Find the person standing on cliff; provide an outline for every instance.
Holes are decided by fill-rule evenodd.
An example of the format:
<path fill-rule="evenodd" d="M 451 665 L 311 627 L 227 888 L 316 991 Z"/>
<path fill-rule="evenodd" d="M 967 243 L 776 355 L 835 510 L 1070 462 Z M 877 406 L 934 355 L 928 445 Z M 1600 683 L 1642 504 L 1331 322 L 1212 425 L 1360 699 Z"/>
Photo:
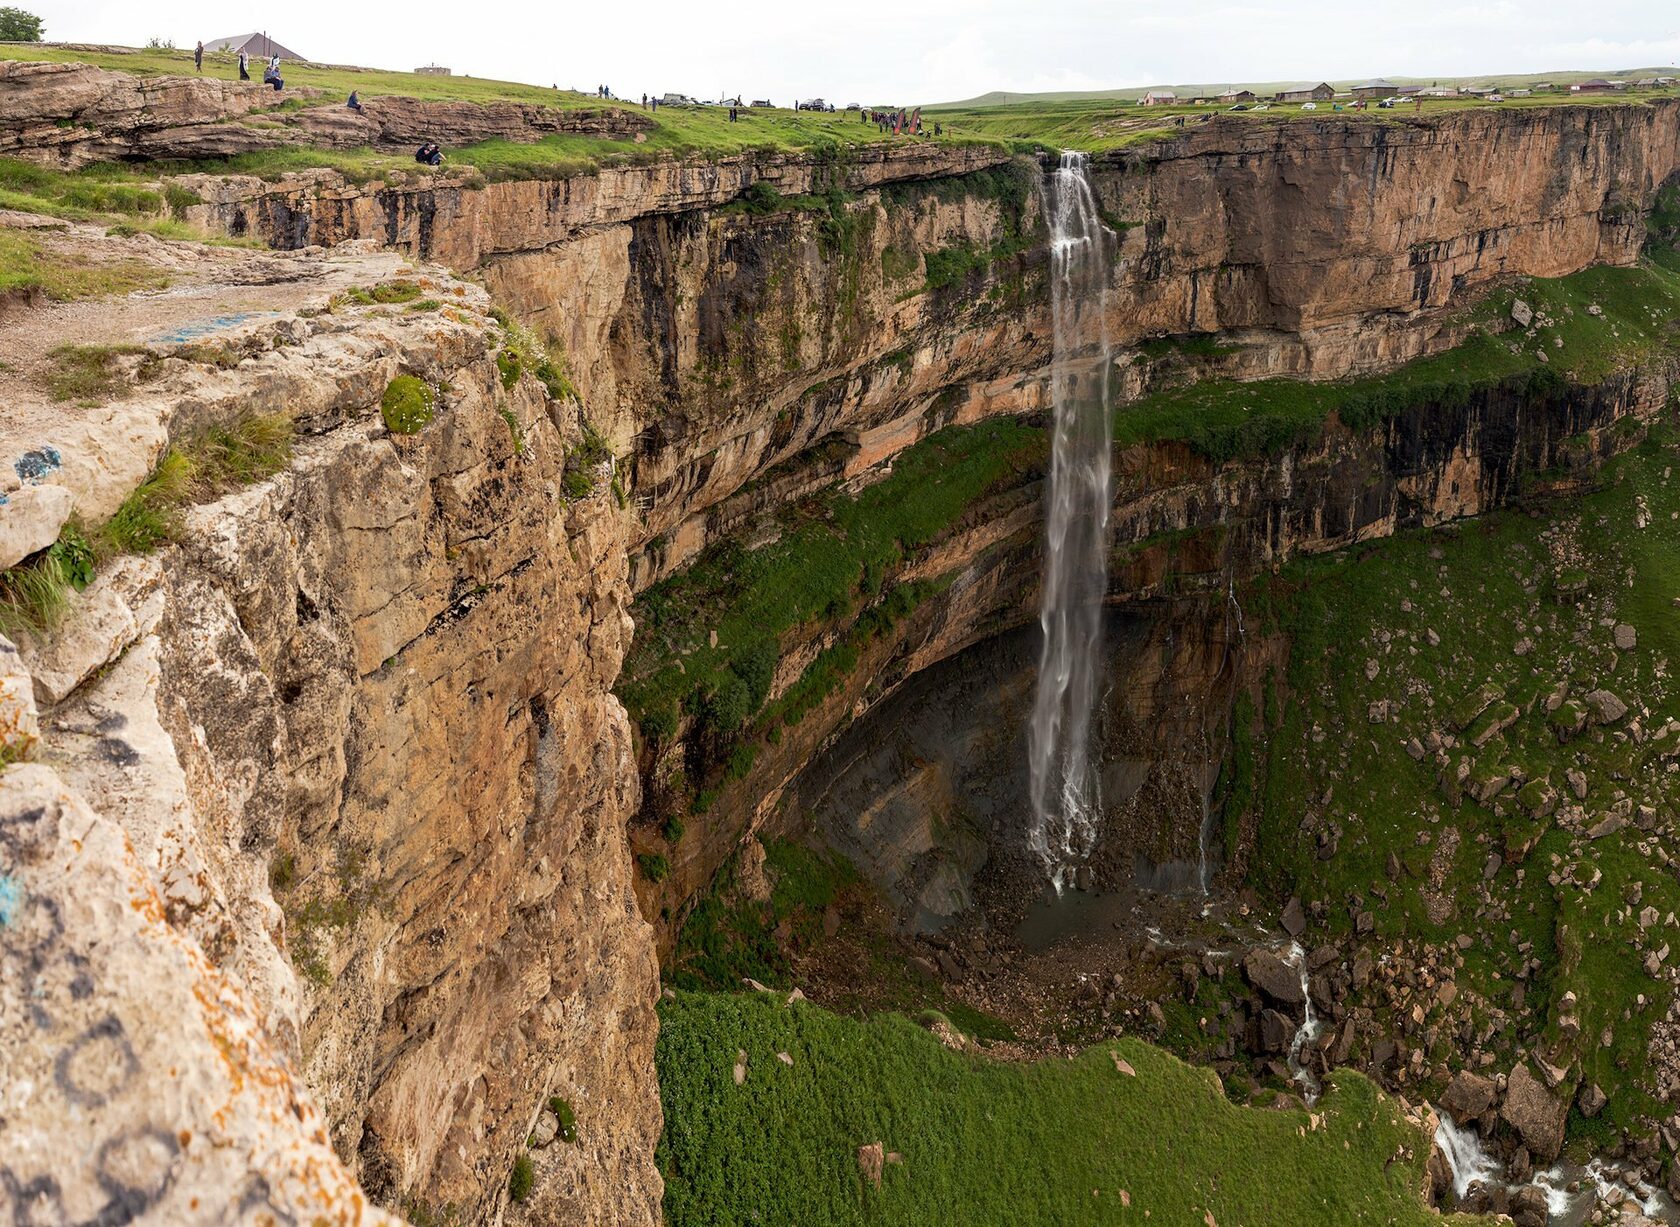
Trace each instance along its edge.
<path fill-rule="evenodd" d="M 242 81 L 249 81 L 249 57 L 248 52 L 242 49 L 239 53 L 238 60 L 239 79 Z"/>
<path fill-rule="evenodd" d="M 194 55 L 195 71 L 201 73 L 204 50 L 204 46 L 201 40 L 196 45 Z"/>

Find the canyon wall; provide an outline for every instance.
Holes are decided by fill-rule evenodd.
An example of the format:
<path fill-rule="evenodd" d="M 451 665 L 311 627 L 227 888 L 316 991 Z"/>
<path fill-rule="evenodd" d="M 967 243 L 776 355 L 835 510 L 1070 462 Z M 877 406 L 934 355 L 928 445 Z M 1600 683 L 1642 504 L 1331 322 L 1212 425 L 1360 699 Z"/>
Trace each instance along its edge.
<path fill-rule="evenodd" d="M 904 449 L 948 427 L 1043 411 L 1049 337 L 1035 168 L 987 148 L 922 143 L 811 158 L 764 154 L 702 166 L 617 166 L 555 182 L 353 185 L 327 171 L 273 183 L 225 177 L 195 181 L 201 221 L 289 246 L 367 236 L 480 273 L 495 296 L 560 346 L 588 413 L 631 464 L 638 524 L 631 579 L 638 591 L 682 570 L 710 544 L 774 537 L 776 517 L 837 480 L 869 483 Z M 1469 110 L 1419 118 L 1257 120 L 1222 115 L 1165 140 L 1095 157 L 1092 172 L 1106 219 L 1121 235 L 1109 302 L 1127 396 L 1187 377 L 1182 365 L 1131 349 L 1152 337 L 1218 332 L 1222 352 L 1192 376 L 1339 378 L 1448 349 L 1467 335 L 1462 307 L 1501 275 L 1554 275 L 1637 259 L 1651 197 L 1680 165 L 1680 104 L 1643 106 Z M 1521 393 L 1481 404 L 1471 418 L 1419 404 L 1381 439 L 1338 433 L 1260 464 L 1220 465 L 1172 443 L 1135 448 L 1120 459 L 1118 593 L 1154 591 L 1204 561 L 1194 531 L 1218 525 L 1218 575 L 1413 523 L 1492 507 L 1577 424 L 1602 425 L 1621 412 L 1651 413 L 1660 390 L 1587 392 L 1539 417 L 1520 413 Z M 746 830 L 774 814 L 784 786 L 864 701 L 931 662 L 1028 617 L 1035 601 L 1036 489 L 993 494 L 883 584 L 938 577 L 949 586 L 885 638 L 872 641 L 849 679 L 733 782 L 674 847 L 657 834 L 665 814 L 689 804 L 667 787 L 683 739 L 643 750 L 648 803 L 636 846 L 669 860 L 669 877 L 637 887 L 663 935 Z M 854 623 L 851 613 L 785 634 L 772 700 Z M 1176 546 L 1135 545 L 1156 534 L 1178 534 Z"/>
<path fill-rule="evenodd" d="M 67 434 L 79 444 L 7 492 L 61 485 L 90 520 L 110 516 L 171 442 L 252 413 L 289 412 L 300 435 L 284 471 L 190 510 L 176 546 L 105 568 L 60 629 L 3 655 L 5 696 L 30 695 L 28 764 L 8 767 L 1 827 L 38 930 L 0 923 L 12 984 L 64 967 L 63 1006 L 39 1023 L 16 994 L 2 1015 L 9 1090 L 46 1081 L 87 1033 L 129 1078 L 98 1090 L 113 1106 L 99 1118 L 64 1117 L 84 1151 L 140 1145 L 145 1194 L 183 1222 L 192 1196 L 214 1216 L 248 1192 L 159 1175 L 233 1152 L 271 1207 L 375 1218 L 367 1203 L 482 1219 L 648 1223 L 658 1219 L 660 1112 L 652 1065 L 657 947 L 669 951 L 685 909 L 749 832 L 803 806 L 806 765 L 907 678 L 1028 620 L 1035 609 L 1042 455 L 1032 453 L 832 609 L 778 631 L 771 703 L 841 644 L 856 657 L 795 719 L 746 731 L 747 767 L 690 778 L 695 712 L 638 735 L 613 690 L 632 640 L 633 592 L 670 598 L 712 546 L 762 546 L 886 479 L 914 445 L 1041 416 L 1050 346 L 1035 162 L 989 146 L 909 142 L 816 154 L 758 153 L 693 163 L 626 159 L 566 178 L 489 183 L 471 171 L 358 184 L 337 173 L 179 176 L 183 218 L 290 250 L 365 240 L 479 278 L 490 293 L 424 269 L 430 311 L 352 309 L 325 289 L 255 325 L 228 369 L 195 359 L 94 415 L 5 439 L 12 459 Z M 1345 376 L 1443 350 L 1467 335 L 1461 308 L 1496 278 L 1634 261 L 1651 195 L 1680 165 L 1680 104 L 1464 111 L 1415 119 L 1213 120 L 1167 140 L 1095 158 L 1096 189 L 1119 241 L 1108 322 L 1127 399 L 1190 377 Z M 1668 403 L 1672 371 L 1653 366 L 1586 387 L 1525 379 L 1442 404 L 1423 398 L 1358 431 L 1337 422 L 1278 448 L 1217 460 L 1183 441 L 1142 441 L 1118 450 L 1112 600 L 1202 627 L 1197 649 L 1139 632 L 1159 684 L 1110 713 L 1108 753 L 1138 768 L 1102 874 L 1186 860 L 1208 771 L 1163 775 L 1170 759 L 1217 759 L 1207 711 L 1163 719 L 1228 671 L 1214 624 L 1232 583 L 1284 558 L 1496 507 L 1533 480 L 1580 481 Z M 250 101 L 164 93 L 178 112 L 164 125 L 131 119 L 153 103 L 117 98 L 100 142 L 12 104 L 13 150 L 76 158 L 196 139 Z M 3 1197 L 56 1178 L 38 1101 L 6 1099 Z M 119 879 L 139 902 L 124 925 L 101 919 L 133 956 L 65 946 L 45 915 L 99 912 Z M 159 1060 L 195 1072 L 184 1085 L 254 1095 L 234 1117 L 152 1102 Z M 517 338 L 489 315 L 490 296 L 546 337 L 564 370 L 545 383 L 497 357 Z M 377 408 L 397 374 L 418 375 L 439 398 L 434 421 L 414 435 L 388 429 Z M 550 1096 L 576 1113 L 577 1141 L 538 1147 L 533 1201 L 508 1205 L 508 1169 L 547 1128 Z M 1188 360 L 1149 341 L 1218 331 L 1220 351 Z M 137 983 L 176 973 L 199 989 L 161 1004 Z M 131 1036 L 158 1015 L 178 1025 L 146 1053 L 103 1018 Z M 109 1193 L 99 1181 L 66 1195 L 85 1218 Z M 156 1122 L 172 1110 L 203 1142 L 167 1140 Z M 257 1036 L 225 1062 L 228 1029 Z M 92 833 L 81 858 L 64 825 Z"/>
<path fill-rule="evenodd" d="M 631 891 L 625 837 L 638 797 L 630 729 L 612 689 L 629 634 L 625 515 L 611 491 L 610 461 L 584 453 L 577 404 L 499 365 L 482 290 L 422 272 L 422 307 L 354 309 L 310 280 L 389 277 L 389 257 L 344 258 L 326 270 L 306 257 L 286 269 L 306 289 L 297 308 L 214 343 L 236 345 L 237 365 L 191 350 L 99 412 L 106 425 L 52 450 L 28 491 L 62 489 L 93 523 L 128 489 L 84 475 L 146 471 L 167 447 L 198 447 L 206 431 L 284 412 L 297 443 L 280 473 L 184 511 L 174 547 L 107 565 L 52 631 L 21 636 L 12 658 L 38 712 L 39 744 L 7 746 L 36 762 L 6 771 L 7 833 L 20 821 L 40 866 L 25 858 L 19 876 L 30 907 L 61 918 L 89 979 L 22 1039 L 9 1034 L 1 1167 L 12 1199 L 47 1179 L 64 1184 L 67 1214 L 88 1199 L 67 1156 L 115 1147 L 117 1175 L 137 1147 L 148 1206 L 173 1222 L 230 1221 L 246 1212 L 245 1182 L 279 1213 L 319 1221 L 374 1221 L 369 1203 L 467 1221 L 498 1220 L 516 1155 L 542 1163 L 546 1221 L 657 1223 L 661 1181 L 652 1163 L 661 1121 L 653 1068 L 657 970 Z M 76 1050 L 75 1028 L 91 1021 L 100 1046 L 61 1122 L 51 1068 Z M 425 382 L 435 398 L 430 422 L 398 430 L 381 399 L 400 375 Z M 12 988 L 24 988 L 45 923 L 0 927 Z M 576 1142 L 529 1153 L 526 1144 L 552 1097 L 575 1114 Z M 91 874 L 126 875 L 149 933 L 131 929 Z M 55 853 L 74 832 L 97 831 L 88 855 Z M 131 1068 L 119 1079 L 101 1064 L 119 1047 Z M 14 999 L 4 1026 L 26 1031 L 25 1007 Z M 52 828 L 34 836 L 29 814 L 55 814 Z"/>

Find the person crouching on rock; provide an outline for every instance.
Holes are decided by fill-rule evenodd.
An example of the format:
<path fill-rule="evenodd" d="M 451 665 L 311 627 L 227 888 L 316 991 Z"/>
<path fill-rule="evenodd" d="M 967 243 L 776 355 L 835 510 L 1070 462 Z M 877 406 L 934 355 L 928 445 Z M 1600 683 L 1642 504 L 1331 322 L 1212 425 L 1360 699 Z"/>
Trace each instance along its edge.
<path fill-rule="evenodd" d="M 347 108 L 360 113 L 364 110 L 358 96 L 358 91 L 353 90 L 350 94 L 346 104 Z"/>
<path fill-rule="evenodd" d="M 416 152 L 415 161 L 420 164 L 435 167 L 440 166 L 443 159 L 440 147 L 436 143 L 428 142 L 421 145 Z"/>

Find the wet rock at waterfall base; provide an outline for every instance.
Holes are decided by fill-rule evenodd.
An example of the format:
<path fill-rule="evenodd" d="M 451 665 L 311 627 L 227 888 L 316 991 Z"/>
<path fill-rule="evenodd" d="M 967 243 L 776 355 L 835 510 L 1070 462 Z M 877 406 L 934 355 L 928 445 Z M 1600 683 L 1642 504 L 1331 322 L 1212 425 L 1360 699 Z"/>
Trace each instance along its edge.
<path fill-rule="evenodd" d="M 1441 1108 L 1460 1124 L 1468 1124 L 1494 1105 L 1494 1097 L 1497 1092 L 1491 1079 L 1464 1070 L 1441 1092 Z"/>
<path fill-rule="evenodd" d="M 1247 977 L 1249 983 L 1280 1005 L 1297 1006 L 1306 1004 L 1307 996 L 1301 987 L 1301 974 L 1270 951 L 1254 947 L 1243 960 L 1243 975 Z"/>
<path fill-rule="evenodd" d="M 1269 1008 L 1262 1011 L 1259 1022 L 1259 1032 L 1260 1050 L 1264 1053 L 1275 1054 L 1284 1052 L 1288 1050 L 1295 1036 L 1296 1026 L 1293 1020 L 1274 1009 Z"/>
<path fill-rule="evenodd" d="M 1567 1105 L 1559 1101 L 1529 1070 L 1524 1062 L 1514 1067 L 1508 1079 L 1506 1097 L 1500 1109 L 1500 1116 L 1516 1130 L 1531 1153 L 1540 1161 L 1549 1163 L 1557 1157 L 1562 1147 Z"/>

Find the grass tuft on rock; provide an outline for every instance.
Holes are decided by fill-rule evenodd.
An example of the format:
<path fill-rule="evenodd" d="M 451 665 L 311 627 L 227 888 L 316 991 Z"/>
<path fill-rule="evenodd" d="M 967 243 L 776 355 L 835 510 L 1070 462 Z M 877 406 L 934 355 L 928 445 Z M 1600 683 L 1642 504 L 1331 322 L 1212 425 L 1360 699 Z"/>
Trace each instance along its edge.
<path fill-rule="evenodd" d="M 392 380 L 381 399 L 381 413 L 385 424 L 392 433 L 402 435 L 415 435 L 430 422 L 434 415 L 435 394 L 432 388 L 418 377 L 410 375 L 399 375 Z"/>

